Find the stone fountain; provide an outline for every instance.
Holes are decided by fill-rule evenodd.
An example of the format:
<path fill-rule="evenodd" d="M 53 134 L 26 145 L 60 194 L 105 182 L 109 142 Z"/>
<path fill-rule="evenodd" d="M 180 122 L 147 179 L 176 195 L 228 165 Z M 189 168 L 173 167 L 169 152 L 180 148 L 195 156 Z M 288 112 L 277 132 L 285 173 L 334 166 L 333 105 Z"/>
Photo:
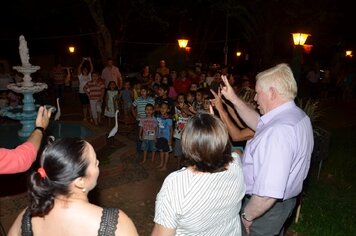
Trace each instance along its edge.
<path fill-rule="evenodd" d="M 15 120 L 19 120 L 23 127 L 18 131 L 18 135 L 23 138 L 27 137 L 31 134 L 35 127 L 35 121 L 37 114 L 37 107 L 34 102 L 33 94 L 44 90 L 48 88 L 47 84 L 43 83 L 38 83 L 32 82 L 31 74 L 34 73 L 41 68 L 38 66 L 31 65 L 29 61 L 29 52 L 25 38 L 22 34 L 19 38 L 19 52 L 22 64 L 22 66 L 15 66 L 12 68 L 24 75 L 23 82 L 17 83 L 12 83 L 7 86 L 8 89 L 13 91 L 17 93 L 23 94 L 23 105 L 15 107 L 8 107 L 4 108 L 0 111 L 0 115 L 8 117 Z M 55 110 L 55 108 L 50 105 L 50 109 Z"/>

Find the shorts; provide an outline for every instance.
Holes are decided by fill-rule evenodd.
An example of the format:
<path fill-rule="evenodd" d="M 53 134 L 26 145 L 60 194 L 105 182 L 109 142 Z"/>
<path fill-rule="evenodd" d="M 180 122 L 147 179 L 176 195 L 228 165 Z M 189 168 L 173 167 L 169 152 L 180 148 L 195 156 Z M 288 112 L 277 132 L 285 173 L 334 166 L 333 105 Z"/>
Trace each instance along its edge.
<path fill-rule="evenodd" d="M 181 140 L 182 139 L 175 139 L 174 150 L 174 156 L 177 156 L 178 157 L 183 155 L 182 151 Z"/>
<path fill-rule="evenodd" d="M 160 138 L 158 138 L 156 144 L 156 148 L 158 151 L 169 152 L 170 150 L 168 143 L 168 140 L 162 137 Z"/>
<path fill-rule="evenodd" d="M 98 118 L 98 113 L 100 113 L 103 111 L 101 110 L 102 102 L 100 101 L 94 100 L 90 100 L 90 105 L 92 116 L 94 119 Z"/>
<path fill-rule="evenodd" d="M 152 152 L 156 151 L 155 142 L 154 140 L 143 140 L 141 146 L 141 150 L 144 151 Z"/>
<path fill-rule="evenodd" d="M 88 105 L 89 103 L 89 99 L 86 93 L 79 93 L 79 98 L 82 105 Z"/>

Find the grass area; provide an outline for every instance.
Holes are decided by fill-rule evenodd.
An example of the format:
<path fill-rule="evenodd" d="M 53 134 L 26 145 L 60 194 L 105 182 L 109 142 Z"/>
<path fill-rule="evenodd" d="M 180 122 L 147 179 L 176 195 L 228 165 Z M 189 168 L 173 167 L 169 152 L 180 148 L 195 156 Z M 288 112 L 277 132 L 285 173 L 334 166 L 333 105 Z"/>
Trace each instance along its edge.
<path fill-rule="evenodd" d="M 317 179 L 317 165 L 314 165 L 311 169 L 305 189 L 301 211 L 301 217 L 298 224 L 293 223 L 290 228 L 294 231 L 309 236 L 320 235 L 327 236 L 356 235 L 356 221 L 355 217 L 356 207 L 356 192 L 355 188 L 356 172 L 356 127 L 349 127 L 347 128 L 335 129 L 331 131 L 331 140 L 329 156 L 323 165 L 321 175 L 319 181 Z"/>

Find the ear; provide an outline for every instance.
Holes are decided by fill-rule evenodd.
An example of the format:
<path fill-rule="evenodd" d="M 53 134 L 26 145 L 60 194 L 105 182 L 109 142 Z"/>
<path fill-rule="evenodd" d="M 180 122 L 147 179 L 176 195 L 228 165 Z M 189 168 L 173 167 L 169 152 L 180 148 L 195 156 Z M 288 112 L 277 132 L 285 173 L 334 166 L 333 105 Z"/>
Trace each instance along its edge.
<path fill-rule="evenodd" d="M 75 179 L 74 182 L 74 186 L 77 188 L 81 189 L 85 188 L 85 178 L 83 177 L 79 177 Z"/>
<path fill-rule="evenodd" d="M 269 96 L 272 101 L 276 99 L 278 95 L 278 94 L 277 90 L 273 87 L 270 87 L 269 90 Z"/>

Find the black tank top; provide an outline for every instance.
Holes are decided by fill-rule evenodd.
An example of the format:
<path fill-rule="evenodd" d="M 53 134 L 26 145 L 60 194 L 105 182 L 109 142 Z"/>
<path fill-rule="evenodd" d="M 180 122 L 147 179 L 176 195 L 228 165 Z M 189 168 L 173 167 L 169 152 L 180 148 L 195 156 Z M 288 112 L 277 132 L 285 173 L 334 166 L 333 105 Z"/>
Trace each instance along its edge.
<path fill-rule="evenodd" d="M 114 236 L 117 227 L 119 210 L 118 208 L 103 208 L 103 213 L 101 218 L 100 227 L 98 231 L 98 236 Z M 31 220 L 31 214 L 28 208 L 27 208 L 23 216 L 21 226 L 22 236 L 33 236 Z"/>

